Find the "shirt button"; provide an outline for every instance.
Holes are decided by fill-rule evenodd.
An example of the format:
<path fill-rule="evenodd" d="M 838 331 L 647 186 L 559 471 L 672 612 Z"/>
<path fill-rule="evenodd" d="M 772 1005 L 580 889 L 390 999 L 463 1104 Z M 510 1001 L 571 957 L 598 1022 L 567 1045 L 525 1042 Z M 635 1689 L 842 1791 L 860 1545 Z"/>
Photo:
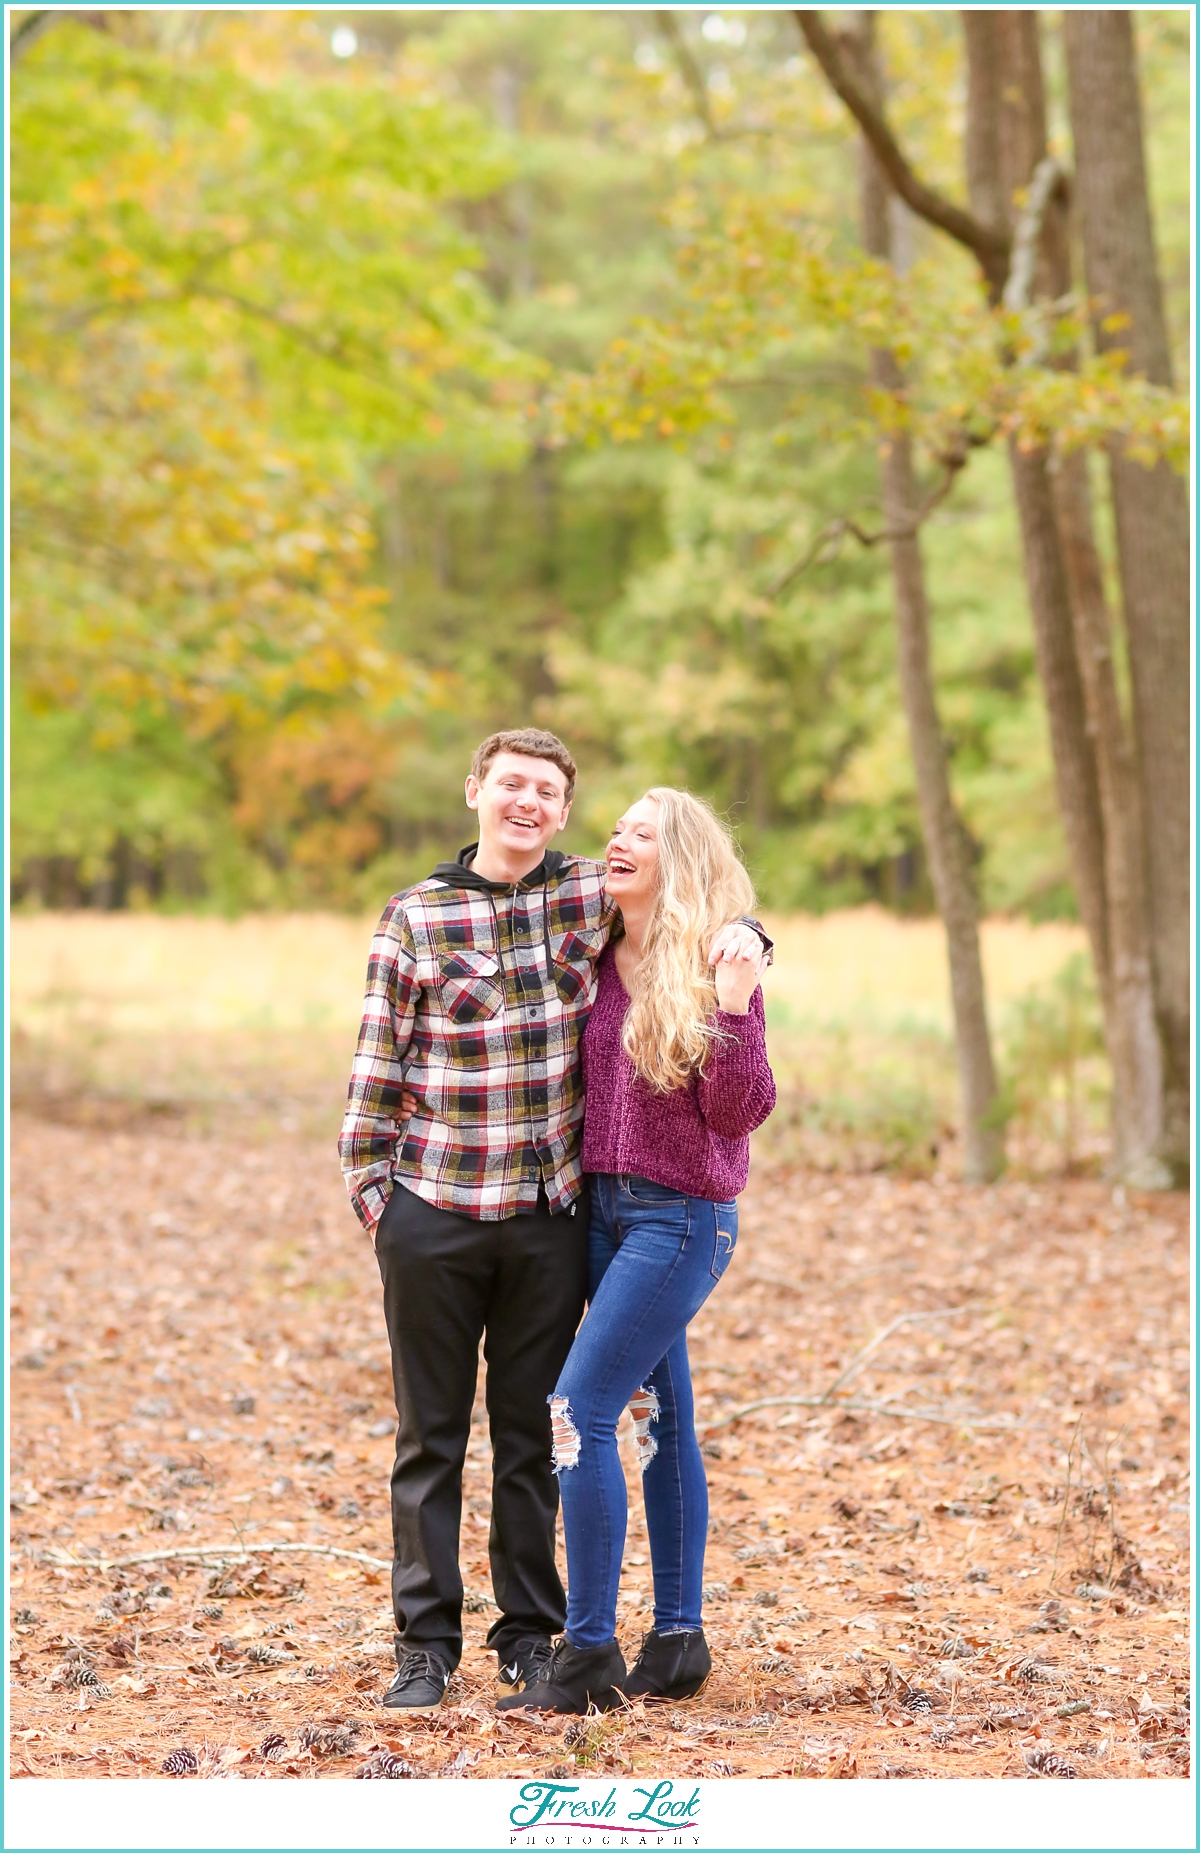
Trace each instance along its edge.
<path fill-rule="evenodd" d="M 540 1013 L 538 1007 L 531 1007 L 530 1012 L 531 1016 L 537 1017 Z"/>

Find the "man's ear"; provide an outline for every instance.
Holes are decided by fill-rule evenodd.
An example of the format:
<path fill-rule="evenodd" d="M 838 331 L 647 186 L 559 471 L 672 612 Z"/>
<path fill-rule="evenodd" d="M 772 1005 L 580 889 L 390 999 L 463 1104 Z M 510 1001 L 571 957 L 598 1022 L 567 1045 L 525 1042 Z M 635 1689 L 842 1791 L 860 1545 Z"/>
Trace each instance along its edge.
<path fill-rule="evenodd" d="M 560 822 L 557 828 L 557 832 L 562 832 L 566 828 L 569 818 L 572 803 L 568 801 L 563 808 L 561 813 Z"/>
<path fill-rule="evenodd" d="M 480 787 L 479 781 L 474 774 L 468 774 L 465 783 L 465 800 L 467 807 L 473 810 L 477 810 L 478 806 Z"/>

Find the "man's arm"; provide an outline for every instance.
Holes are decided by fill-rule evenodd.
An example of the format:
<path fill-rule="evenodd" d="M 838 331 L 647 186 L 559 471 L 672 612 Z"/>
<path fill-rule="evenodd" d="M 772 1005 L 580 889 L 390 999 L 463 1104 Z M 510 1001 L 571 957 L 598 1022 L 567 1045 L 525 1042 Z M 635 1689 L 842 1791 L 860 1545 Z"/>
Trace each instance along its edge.
<path fill-rule="evenodd" d="M 372 942 L 361 1026 L 351 1076 L 347 1108 L 339 1140 L 342 1169 L 355 1213 L 368 1233 L 372 1233 L 392 1192 L 392 1167 L 402 1111 L 402 1063 L 410 1042 L 420 988 L 416 978 L 416 959 L 411 930 L 398 896 L 388 904 Z"/>
<path fill-rule="evenodd" d="M 728 923 L 715 936 L 709 951 L 709 964 L 716 965 L 727 959 L 731 961 L 747 959 L 753 955 L 756 959 L 759 974 L 773 963 L 774 942 L 758 921 L 748 916 L 741 916 L 738 920 Z"/>

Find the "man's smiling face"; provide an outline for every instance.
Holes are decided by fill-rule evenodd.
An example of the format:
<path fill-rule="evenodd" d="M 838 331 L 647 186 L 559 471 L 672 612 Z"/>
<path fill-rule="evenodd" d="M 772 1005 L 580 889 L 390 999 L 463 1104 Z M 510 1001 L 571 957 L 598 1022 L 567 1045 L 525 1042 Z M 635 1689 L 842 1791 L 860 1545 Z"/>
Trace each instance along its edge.
<path fill-rule="evenodd" d="M 565 827 L 569 816 L 565 773 L 550 761 L 518 753 L 501 752 L 492 760 L 482 781 L 471 775 L 466 780 L 466 800 L 468 807 L 477 811 L 479 819 L 480 859 L 498 854 L 508 865 L 522 865 L 523 874 L 536 867 L 554 835 Z"/>

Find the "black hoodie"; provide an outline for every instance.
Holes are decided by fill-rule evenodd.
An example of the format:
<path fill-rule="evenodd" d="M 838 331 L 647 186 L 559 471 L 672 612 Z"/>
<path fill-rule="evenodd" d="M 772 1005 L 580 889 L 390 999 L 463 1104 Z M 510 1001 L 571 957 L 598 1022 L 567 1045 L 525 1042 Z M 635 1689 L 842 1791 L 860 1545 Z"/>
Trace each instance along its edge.
<path fill-rule="evenodd" d="M 472 865 L 479 846 L 474 843 L 461 849 L 454 861 L 441 862 L 434 867 L 429 878 L 451 887 L 498 894 L 541 886 L 557 875 L 566 859 L 564 852 L 552 848 L 546 851 L 541 862 L 517 883 L 492 881 L 478 873 Z"/>

